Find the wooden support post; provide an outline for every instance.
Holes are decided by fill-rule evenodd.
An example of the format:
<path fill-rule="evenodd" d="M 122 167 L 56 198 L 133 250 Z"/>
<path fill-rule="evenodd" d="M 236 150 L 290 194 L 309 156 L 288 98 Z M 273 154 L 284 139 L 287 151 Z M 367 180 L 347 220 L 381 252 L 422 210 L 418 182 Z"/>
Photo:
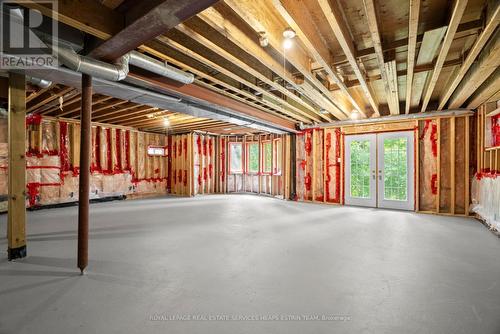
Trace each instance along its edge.
<path fill-rule="evenodd" d="M 416 127 L 415 134 L 414 142 L 415 148 L 415 160 L 414 158 L 415 164 L 415 199 L 415 211 L 420 211 L 420 143 L 419 136 L 420 138 L 419 126 L 419 122 L 417 119 L 415 122 L 415 129 Z"/>
<path fill-rule="evenodd" d="M 26 129 L 25 125 L 26 107 L 26 89 L 25 76 L 22 74 L 9 73 L 8 106 L 9 110 L 8 119 L 8 155 L 9 159 L 8 168 L 8 223 L 7 227 L 8 249 L 8 260 L 26 257 L 27 253 L 26 244 L 26 219 L 25 198 L 26 176 L 25 145 Z"/>
<path fill-rule="evenodd" d="M 451 195 L 451 203 L 450 208 L 451 214 L 455 214 L 455 193 L 456 189 L 455 184 L 455 161 L 456 157 L 455 150 L 456 150 L 455 145 L 455 126 L 456 122 L 455 121 L 455 116 L 450 119 L 450 171 L 451 175 L 450 179 Z"/>
<path fill-rule="evenodd" d="M 440 211 L 440 203 L 441 183 L 440 185 L 441 179 L 441 127 L 441 117 L 436 120 L 437 122 L 437 164 L 436 162 L 437 168 L 437 186 L 436 207 L 436 212 L 439 213 Z"/>
<path fill-rule="evenodd" d="M 80 118 L 81 119 L 80 152 L 80 167 L 79 190 L 78 226 L 78 266 L 82 274 L 88 263 L 88 243 L 89 221 L 89 215 L 90 165 L 91 153 L 90 149 L 91 143 L 91 124 L 92 102 L 92 77 L 82 73 L 82 92 Z"/>
<path fill-rule="evenodd" d="M 470 152 L 470 140 L 469 121 L 470 119 L 468 115 L 466 118 L 465 116 L 465 149 L 464 147 L 465 153 L 465 215 L 468 216 L 469 214 L 469 204 L 470 198 L 469 200 L 470 186 L 469 158 Z"/>

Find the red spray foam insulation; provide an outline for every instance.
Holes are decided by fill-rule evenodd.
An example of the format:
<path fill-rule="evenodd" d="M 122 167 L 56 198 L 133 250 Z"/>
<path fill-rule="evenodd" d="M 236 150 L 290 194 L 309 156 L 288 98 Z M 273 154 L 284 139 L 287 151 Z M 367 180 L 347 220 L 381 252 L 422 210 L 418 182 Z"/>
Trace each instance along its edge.
<path fill-rule="evenodd" d="M 61 162 L 61 172 L 65 172 L 70 170 L 69 158 L 68 153 L 68 146 L 67 148 L 68 142 L 68 126 L 67 122 L 61 122 L 63 121 L 59 122 L 60 126 L 60 141 L 59 150 Z"/>
<path fill-rule="evenodd" d="M 117 159 L 117 163 L 115 166 L 114 171 L 116 172 L 120 172 L 122 171 L 121 158 L 121 131 L 120 129 L 116 129 L 115 147 L 117 154 L 116 153 Z"/>
<path fill-rule="evenodd" d="M 325 160 L 326 166 L 326 179 L 325 181 L 326 185 L 325 190 L 326 200 L 330 202 L 330 190 L 329 186 L 331 181 L 330 168 L 329 169 L 330 164 L 329 162 L 330 156 L 329 156 L 331 145 L 331 133 L 327 133 L 326 136 L 326 142 L 325 146 L 326 154 L 326 162 Z"/>
<path fill-rule="evenodd" d="M 222 165 L 221 172 L 221 180 L 224 180 L 225 174 L 225 140 L 224 137 L 221 141 L 221 167 Z"/>
<path fill-rule="evenodd" d="M 491 124 L 492 130 L 491 128 L 492 136 L 492 145 L 495 146 L 500 146 L 500 115 L 495 115 L 497 116 L 493 116 L 491 120 Z"/>
<path fill-rule="evenodd" d="M 108 172 L 112 172 L 113 167 L 112 164 L 111 146 L 112 142 L 111 137 L 111 129 L 107 127 L 106 132 L 107 150 L 106 154 L 107 160 Z"/>
<path fill-rule="evenodd" d="M 335 129 L 336 139 L 336 160 L 335 162 L 337 166 L 336 171 L 336 192 L 334 200 L 334 202 L 339 203 L 340 203 L 340 191 L 341 187 L 340 180 L 340 173 L 341 169 L 340 162 L 340 156 L 341 152 L 340 151 L 341 133 L 339 129 Z"/>
<path fill-rule="evenodd" d="M 437 195 L 438 190 L 438 186 L 437 181 L 438 181 L 437 174 L 432 174 L 431 183 L 431 190 L 433 195 Z"/>
<path fill-rule="evenodd" d="M 304 182 L 306 190 L 309 191 L 311 190 L 311 186 L 312 180 L 310 173 L 306 173 L 308 174 L 304 177 Z"/>
<path fill-rule="evenodd" d="M 91 165 L 91 172 L 97 172 L 101 171 L 101 160 L 100 151 L 101 147 L 100 138 L 101 127 L 97 127 L 96 129 L 95 144 L 95 153 L 96 151 L 95 157 L 95 161 L 96 162 Z"/>
<path fill-rule="evenodd" d="M 130 171 L 131 170 L 130 161 L 130 130 L 127 130 L 125 136 L 125 162 L 126 164 L 125 169 Z"/>

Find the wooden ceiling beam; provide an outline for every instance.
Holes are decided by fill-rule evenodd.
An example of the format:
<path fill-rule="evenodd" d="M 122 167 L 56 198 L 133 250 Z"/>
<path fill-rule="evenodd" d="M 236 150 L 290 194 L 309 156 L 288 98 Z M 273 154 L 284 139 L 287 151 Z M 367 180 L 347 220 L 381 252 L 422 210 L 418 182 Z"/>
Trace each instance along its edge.
<path fill-rule="evenodd" d="M 482 29 L 484 25 L 482 19 L 462 23 L 458 26 L 456 34 L 457 33 L 465 32 L 469 31 Z M 383 44 L 383 50 L 384 54 L 399 48 L 409 47 L 409 38 L 404 38 Z M 375 55 L 375 49 L 372 47 L 368 48 L 362 49 L 356 51 L 356 57 L 358 58 Z M 416 40 L 417 44 L 422 43 L 424 37 L 424 33 L 417 35 Z M 429 31 L 435 28 L 428 28 Z M 339 62 L 344 62 L 347 60 Z"/>
<path fill-rule="evenodd" d="M 442 110 L 449 99 L 462 80 L 473 63 L 496 29 L 500 22 L 500 2 L 498 2 L 494 11 L 490 19 L 472 47 L 468 52 L 467 56 L 464 62 L 453 80 L 448 87 L 446 87 L 440 99 L 439 103 L 438 110 Z"/>
<path fill-rule="evenodd" d="M 410 101 L 410 108 L 416 108 L 420 104 L 420 100 L 424 90 L 428 75 L 428 71 L 432 70 L 436 64 L 433 61 L 437 53 L 442 40 L 446 31 L 447 27 L 443 27 L 427 31 L 424 33 L 424 37 L 421 45 L 419 51 L 416 64 L 417 67 L 433 64 L 431 68 L 427 71 L 424 71 L 417 74 L 417 70 L 415 68 L 412 88 L 413 88 Z"/>
<path fill-rule="evenodd" d="M 93 57 L 108 60 L 115 60 L 130 51 L 135 49 L 144 43 L 166 32 L 180 23 L 214 4 L 217 0 L 153 0 L 146 2 L 138 2 L 125 13 L 125 22 L 130 22 L 128 25 L 101 44 L 89 53 Z"/>
<path fill-rule="evenodd" d="M 342 14 L 342 10 L 337 1 L 317 0 L 326 18 L 329 25 L 341 47 L 350 65 L 353 70 L 358 81 L 365 96 L 375 113 L 375 116 L 380 116 L 378 108 L 378 102 L 376 101 L 376 97 L 371 87 L 367 83 L 365 79 L 366 75 L 359 65 L 355 56 L 355 47 L 353 42 L 351 39 Z M 286 3 L 285 8 L 291 8 L 291 6 L 295 6 L 296 17 L 300 17 L 301 12 L 307 11 L 306 7 L 300 2 L 289 0 L 274 0 L 274 3 L 280 2 L 282 3 Z M 309 24 L 306 22 L 302 22 L 302 25 Z M 302 4 L 299 8 L 297 4 Z"/>
<path fill-rule="evenodd" d="M 180 31 L 192 39 L 216 52 L 217 54 L 256 78 L 261 81 L 272 87 L 288 98 L 296 102 L 310 112 L 306 112 L 299 109 L 302 115 L 309 118 L 316 113 L 316 119 L 324 118 L 327 121 L 332 121 L 332 119 L 321 114 L 317 111 L 309 104 L 296 95 L 295 94 L 279 84 L 273 81 L 235 56 L 230 53 L 222 47 L 213 42 L 207 38 L 196 32 L 183 24 L 181 24 L 175 28 Z"/>
<path fill-rule="evenodd" d="M 500 65 L 500 30 L 497 30 L 483 50 L 474 64 L 469 70 L 455 91 L 450 100 L 448 107 L 449 109 L 460 108 L 473 93 L 497 70 Z"/>
<path fill-rule="evenodd" d="M 181 68 L 196 75 L 199 79 L 195 79 L 195 83 L 204 87 L 241 102 L 249 104 L 263 111 L 291 120 L 285 109 L 262 99 L 246 91 L 242 90 L 212 76 L 196 69 L 171 57 L 167 56 L 162 49 L 166 47 L 156 42 L 152 43 L 142 47 L 140 49 L 147 53 Z M 293 119 L 309 123 L 311 121 L 307 118 L 303 118 L 302 116 L 294 115 Z M 210 84 L 205 82 L 200 79 L 204 79 L 210 82 Z M 267 106 L 267 108 L 265 108 L 257 103 Z M 221 86 L 222 88 L 215 87 L 215 85 Z M 228 93 L 227 89 L 234 93 Z M 235 94 L 243 95 L 244 98 L 237 95 Z M 279 111 L 282 114 L 278 114 Z"/>
<path fill-rule="evenodd" d="M 158 110 L 158 108 L 143 105 L 141 106 L 137 106 L 138 109 L 129 111 L 127 113 L 123 113 L 123 110 L 122 113 L 121 113 L 112 117 L 109 117 L 109 115 L 106 115 L 101 118 L 98 119 L 99 122 L 114 122 L 123 118 L 125 118 L 130 117 L 130 116 L 139 114 L 148 113 L 154 110 Z"/>
<path fill-rule="evenodd" d="M 409 24 L 408 45 L 407 64 L 406 87 L 405 109 L 405 113 L 409 115 L 410 107 L 412 90 L 414 70 L 416 58 L 416 50 L 418 30 L 419 17 L 420 7 L 420 0 L 410 0 L 409 17 Z"/>
<path fill-rule="evenodd" d="M 467 108 L 472 109 L 477 109 L 481 105 L 487 102 L 492 102 L 500 100 L 500 68 L 497 69 L 480 87 L 474 94 L 470 99 L 468 103 Z"/>
<path fill-rule="evenodd" d="M 59 89 L 55 91 L 57 92 L 51 91 L 45 97 L 44 95 L 40 96 L 40 99 L 37 99 L 33 100 L 33 104 L 28 107 L 26 112 L 29 113 L 34 111 L 56 99 L 57 99 L 61 96 L 73 90 L 73 88 L 69 87 Z"/>
<path fill-rule="evenodd" d="M 385 63 L 380 36 L 378 25 L 377 16 L 374 0 L 363 0 L 364 7 L 367 21 L 377 60 L 381 76 L 387 96 L 387 100 L 389 107 L 391 115 L 399 115 L 399 103 L 395 103 L 396 98 L 392 92 L 389 86 L 389 80 L 385 68 Z"/>
<path fill-rule="evenodd" d="M 427 83 L 425 93 L 422 101 L 421 112 L 427 111 L 426 110 L 429 102 L 442 69 L 455 35 L 457 29 L 467 5 L 468 0 L 456 0 L 451 16 L 445 36 L 443 40 L 441 48 L 433 71 L 429 82 Z"/>
<path fill-rule="evenodd" d="M 190 96 L 194 98 L 206 101 L 234 111 L 237 113 L 259 119 L 266 123 L 294 132 L 295 132 L 295 123 L 268 113 L 263 112 L 251 106 L 229 98 L 202 87 L 193 85 L 178 86 L 173 84 L 167 79 L 158 77 L 150 78 L 139 73 L 128 74 L 136 80 L 144 81 L 150 84 L 155 84 L 159 90 L 164 91 L 167 93 L 175 92 L 184 95 Z"/>
<path fill-rule="evenodd" d="M 31 9 L 36 9 L 46 16 L 70 26 L 103 40 L 107 40 L 123 29 L 124 18 L 122 14 L 107 7 L 96 0 L 73 0 L 57 1 L 57 12 L 55 12 L 53 7 L 48 5 L 48 3 L 39 2 L 35 0 L 23 0 L 19 2 L 21 5 Z"/>
<path fill-rule="evenodd" d="M 96 113 L 96 115 L 92 115 L 93 120 L 97 120 L 107 117 L 120 113 L 122 113 L 127 110 L 133 109 L 138 107 L 141 106 L 135 103 L 130 102 L 126 105 L 116 109 L 113 108 L 105 109 Z"/>
<path fill-rule="evenodd" d="M 249 36 L 249 32 L 242 31 L 243 28 L 238 26 L 233 17 L 228 14 L 228 8 L 222 4 L 220 4 L 208 9 L 198 15 L 198 17 L 215 30 L 239 47 L 249 55 L 254 58 L 278 76 L 279 76 L 303 95 L 316 103 L 336 117 L 340 119 L 345 118 L 345 114 L 337 106 L 333 104 L 323 96 L 319 100 L 317 90 L 311 85 L 305 82 L 301 84 L 297 83 L 293 74 L 285 68 L 283 68 L 283 64 L 278 61 L 274 58 L 259 44 L 258 39 L 254 36 Z M 325 116 L 319 114 L 320 118 Z M 281 87 L 281 84 L 277 83 L 276 84 Z M 319 111 L 314 110 L 316 114 Z M 308 106 L 309 110 L 312 107 Z"/>
<path fill-rule="evenodd" d="M 282 32 L 289 26 L 289 22 L 284 22 L 277 17 L 275 8 L 270 8 L 266 0 L 224 0 L 224 3 L 228 5 L 241 19 L 251 26 L 257 36 L 259 32 L 265 32 L 269 42 L 269 47 L 271 47 L 282 57 L 286 56 L 286 60 L 292 65 L 323 95 L 336 105 L 338 105 L 338 99 L 315 77 L 311 71 L 311 66 L 312 60 L 307 52 L 296 42 L 294 46 L 290 51 L 285 52 L 282 44 L 283 40 Z M 328 50 L 324 44 L 326 52 L 321 55 L 313 44 L 301 31 L 298 25 L 291 27 L 295 30 L 300 40 L 316 61 L 322 64 L 331 76 L 333 81 L 340 87 L 342 92 L 347 99 L 349 104 L 362 111 L 363 110 L 353 96 L 344 85 L 341 78 L 332 70 L 329 70 L 330 56 Z M 350 106 L 341 108 L 339 107 L 345 115 L 349 115 L 351 110 Z"/>
<path fill-rule="evenodd" d="M 279 107 L 283 107 L 285 106 L 290 109 L 289 111 L 284 108 L 281 109 L 291 117 L 304 116 L 304 111 L 287 103 L 286 101 L 240 76 L 208 59 L 192 50 L 171 39 L 163 36 L 156 38 L 163 43 L 188 56 L 199 61 L 205 65 L 210 67 L 225 75 L 262 94 L 271 99 L 273 104 Z M 321 120 L 318 116 L 307 114 L 309 119 L 321 122 Z"/>

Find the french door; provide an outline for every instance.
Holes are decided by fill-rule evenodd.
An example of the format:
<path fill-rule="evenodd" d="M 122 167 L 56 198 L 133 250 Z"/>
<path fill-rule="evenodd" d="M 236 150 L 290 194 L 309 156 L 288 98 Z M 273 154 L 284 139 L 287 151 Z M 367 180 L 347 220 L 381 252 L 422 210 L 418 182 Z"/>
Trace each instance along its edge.
<path fill-rule="evenodd" d="M 345 136 L 345 204 L 352 205 L 409 210 L 414 210 L 414 131 L 408 131 L 358 135 Z"/>

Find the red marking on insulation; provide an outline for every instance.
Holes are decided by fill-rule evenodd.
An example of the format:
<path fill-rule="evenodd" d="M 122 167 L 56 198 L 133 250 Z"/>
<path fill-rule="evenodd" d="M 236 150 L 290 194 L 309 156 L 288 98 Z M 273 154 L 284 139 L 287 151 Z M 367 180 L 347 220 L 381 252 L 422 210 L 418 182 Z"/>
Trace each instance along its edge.
<path fill-rule="evenodd" d="M 438 182 L 437 174 L 432 174 L 431 181 L 431 190 L 433 195 L 437 195 L 438 189 L 437 180 Z"/>

